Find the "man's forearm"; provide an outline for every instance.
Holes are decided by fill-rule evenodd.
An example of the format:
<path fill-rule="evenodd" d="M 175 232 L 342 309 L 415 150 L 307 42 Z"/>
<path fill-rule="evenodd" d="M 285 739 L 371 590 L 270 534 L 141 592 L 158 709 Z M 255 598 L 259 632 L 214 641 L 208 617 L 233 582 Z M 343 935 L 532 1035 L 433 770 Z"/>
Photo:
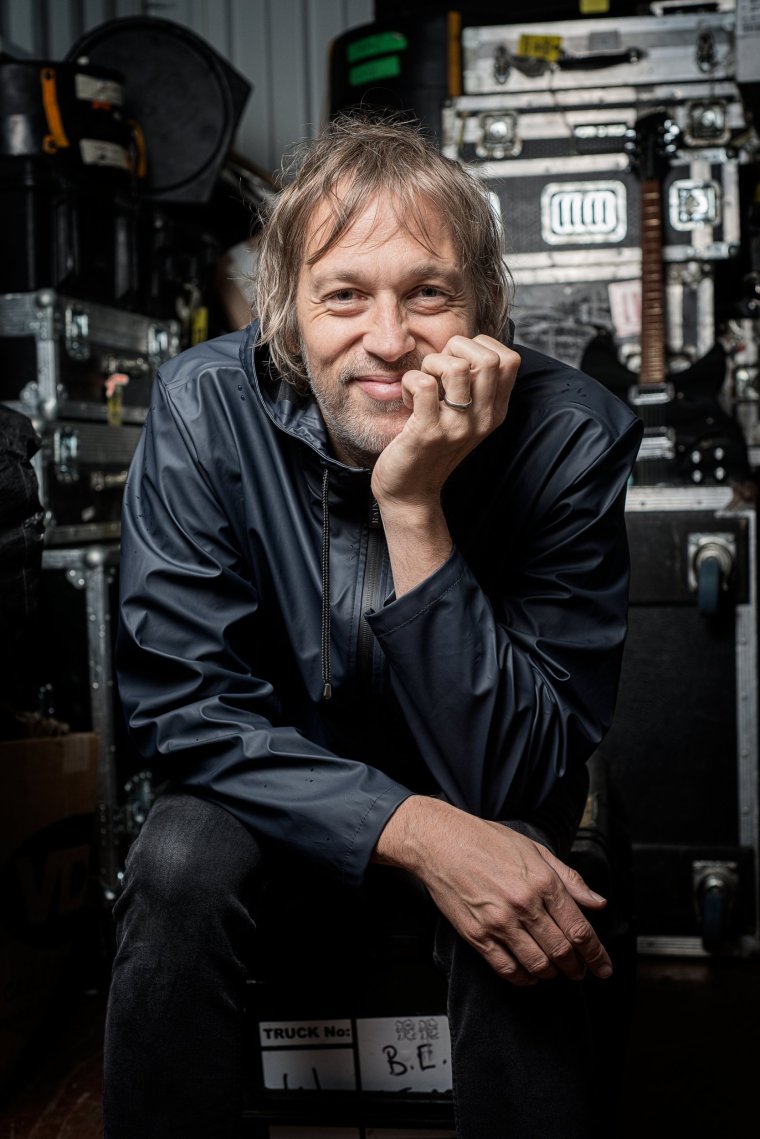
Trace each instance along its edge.
<path fill-rule="evenodd" d="M 429 506 L 411 507 L 406 504 L 396 504 L 379 502 L 390 561 L 395 593 L 398 598 L 411 590 L 438 570 L 449 558 L 453 544 L 443 512 L 439 501 Z"/>

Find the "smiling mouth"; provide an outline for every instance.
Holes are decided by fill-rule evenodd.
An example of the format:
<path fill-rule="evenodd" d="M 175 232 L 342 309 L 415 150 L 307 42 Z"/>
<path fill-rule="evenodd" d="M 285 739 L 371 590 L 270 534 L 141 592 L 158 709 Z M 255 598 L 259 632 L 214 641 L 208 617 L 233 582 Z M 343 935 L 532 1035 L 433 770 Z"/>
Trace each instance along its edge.
<path fill-rule="evenodd" d="M 380 402 L 397 401 L 402 398 L 401 374 L 396 373 L 391 375 L 385 374 L 375 375 L 371 374 L 358 376 L 352 381 L 369 397 Z"/>

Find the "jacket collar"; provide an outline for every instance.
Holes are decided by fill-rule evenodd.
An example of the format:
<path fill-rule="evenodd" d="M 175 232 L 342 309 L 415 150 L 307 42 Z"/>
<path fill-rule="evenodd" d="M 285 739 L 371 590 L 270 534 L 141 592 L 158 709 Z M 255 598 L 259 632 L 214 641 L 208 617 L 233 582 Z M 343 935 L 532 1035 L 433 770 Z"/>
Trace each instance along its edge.
<path fill-rule="evenodd" d="M 347 466 L 332 455 L 323 418 L 316 402 L 311 394 L 301 395 L 274 370 L 266 347 L 258 342 L 259 325 L 255 320 L 244 330 L 240 350 L 241 363 L 249 381 L 265 412 L 279 429 L 304 443 L 316 452 L 322 462 L 342 471 L 361 469 Z"/>

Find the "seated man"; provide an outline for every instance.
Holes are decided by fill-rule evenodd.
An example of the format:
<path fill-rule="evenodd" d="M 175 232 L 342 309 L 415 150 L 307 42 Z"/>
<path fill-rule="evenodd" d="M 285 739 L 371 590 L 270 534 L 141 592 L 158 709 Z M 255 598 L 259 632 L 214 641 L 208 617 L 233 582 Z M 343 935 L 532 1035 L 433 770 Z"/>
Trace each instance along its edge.
<path fill-rule="evenodd" d="M 401 868 L 423 885 L 440 914 L 436 951 L 447 972 L 458 1135 L 465 1139 L 583 1139 L 594 1134 L 594 1072 L 580 978 L 609 976 L 611 963 L 587 916 L 605 905 L 564 862 L 586 797 L 585 764 L 612 718 L 626 625 L 628 565 L 624 523 L 624 491 L 640 437 L 639 420 L 593 380 L 547 357 L 503 344 L 509 289 L 498 223 L 481 183 L 409 127 L 346 117 L 306 147 L 298 172 L 274 202 L 261 239 L 256 305 L 260 323 L 185 352 L 162 368 L 125 493 L 118 662 L 124 711 L 141 752 L 170 779 L 130 852 L 116 912 L 118 941 L 107 1027 L 105 1110 L 107 1139 L 232 1136 L 240 1116 L 242 1007 L 254 938 L 257 888 L 270 867 L 302 867 L 360 890 L 369 866 Z M 303 955 L 315 931 L 304 928 Z"/>

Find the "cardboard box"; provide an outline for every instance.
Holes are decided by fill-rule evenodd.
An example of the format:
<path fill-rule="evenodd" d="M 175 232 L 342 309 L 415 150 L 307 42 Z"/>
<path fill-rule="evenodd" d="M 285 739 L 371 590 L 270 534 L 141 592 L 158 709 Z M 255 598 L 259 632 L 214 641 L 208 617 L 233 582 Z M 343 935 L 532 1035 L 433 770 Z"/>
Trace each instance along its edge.
<path fill-rule="evenodd" d="M 34 738 L 0 742 L 0 1088 L 7 1081 L 15 1064 L 44 1017 L 74 943 L 90 881 L 96 802 L 96 781 L 99 745 L 95 733 L 79 733 L 55 738 Z"/>

